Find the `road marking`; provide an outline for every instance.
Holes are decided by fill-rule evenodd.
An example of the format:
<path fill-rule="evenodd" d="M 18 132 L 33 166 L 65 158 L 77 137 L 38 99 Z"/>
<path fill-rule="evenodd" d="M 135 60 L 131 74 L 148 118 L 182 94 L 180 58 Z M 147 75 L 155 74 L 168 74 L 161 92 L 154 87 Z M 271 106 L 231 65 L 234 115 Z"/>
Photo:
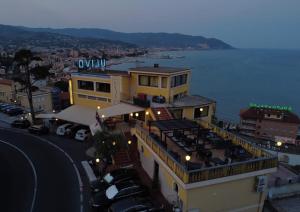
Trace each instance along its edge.
<path fill-rule="evenodd" d="M 73 160 L 70 155 L 61 148 L 55 144 L 46 139 L 30 134 L 20 130 L 20 131 L 13 130 L 10 128 L 4 128 L 6 129 L 0 128 L 1 129 L 9 131 L 16 133 L 16 132 L 21 134 L 33 137 L 47 143 L 51 146 L 57 149 L 63 153 L 69 160 L 71 163 L 76 173 L 79 185 L 80 197 L 79 195 L 80 203 L 80 212 L 83 212 L 83 186 L 82 179 L 81 179 L 79 171 Z"/>
<path fill-rule="evenodd" d="M 51 142 L 46 139 L 42 138 L 33 135 L 27 134 L 29 135 L 47 143 L 53 147 L 57 149 L 63 153 L 70 161 L 76 173 L 79 185 L 80 197 L 79 196 L 80 202 L 80 212 L 83 212 L 83 186 L 82 179 L 81 179 L 79 171 L 76 165 L 75 164 L 74 160 L 72 159 L 70 155 L 61 148 L 55 144 Z"/>
<path fill-rule="evenodd" d="M 31 205 L 30 212 L 33 212 L 34 205 L 35 205 L 37 189 L 37 177 L 36 170 L 34 166 L 32 161 L 31 160 L 24 151 L 23 151 L 18 147 L 14 145 L 9 143 L 2 140 L 0 140 L 0 142 L 7 145 L 21 153 L 26 159 L 29 163 L 33 171 L 34 175 L 35 187 L 34 185 L 33 199 Z"/>

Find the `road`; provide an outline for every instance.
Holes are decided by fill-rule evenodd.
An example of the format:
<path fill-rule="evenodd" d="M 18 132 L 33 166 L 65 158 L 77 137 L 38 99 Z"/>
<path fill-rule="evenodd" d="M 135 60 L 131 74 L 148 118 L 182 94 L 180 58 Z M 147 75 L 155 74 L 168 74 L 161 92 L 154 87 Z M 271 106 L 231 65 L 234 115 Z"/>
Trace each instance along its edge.
<path fill-rule="evenodd" d="M 22 212 L 31 211 L 31 205 L 34 212 L 79 212 L 86 211 L 84 208 L 81 176 L 77 168 L 76 164 L 69 155 L 69 154 L 57 146 L 42 138 L 32 136 L 26 133 L 4 129 L 0 129 L 0 199 L 0 211 L 13 212 Z"/>

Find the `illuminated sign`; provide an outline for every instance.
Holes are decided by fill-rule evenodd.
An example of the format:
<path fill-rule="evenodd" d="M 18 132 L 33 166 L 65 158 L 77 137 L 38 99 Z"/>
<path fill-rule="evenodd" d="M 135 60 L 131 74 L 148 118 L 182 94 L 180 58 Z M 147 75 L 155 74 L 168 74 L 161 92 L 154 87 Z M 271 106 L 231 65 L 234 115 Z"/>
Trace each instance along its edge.
<path fill-rule="evenodd" d="M 79 69 L 104 69 L 106 66 L 106 60 L 104 59 L 79 59 L 77 63 Z"/>
<path fill-rule="evenodd" d="M 269 109 L 278 110 L 287 111 L 291 112 L 292 111 L 292 107 L 288 106 L 268 105 L 263 105 L 252 103 L 250 103 L 250 108 L 263 109 Z"/>

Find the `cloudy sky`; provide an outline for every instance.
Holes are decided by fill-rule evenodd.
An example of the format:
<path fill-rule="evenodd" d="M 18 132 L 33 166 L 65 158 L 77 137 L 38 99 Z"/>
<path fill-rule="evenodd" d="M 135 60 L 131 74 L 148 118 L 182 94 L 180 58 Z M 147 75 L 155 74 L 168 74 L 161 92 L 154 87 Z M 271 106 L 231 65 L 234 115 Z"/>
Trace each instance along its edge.
<path fill-rule="evenodd" d="M 200 35 L 219 38 L 231 44 L 236 47 L 245 48 L 300 48 L 300 0 L 0 0 L 0 24 L 19 25 L 34 27 L 89 27 L 102 28 L 125 32 L 176 32 L 194 35 Z"/>

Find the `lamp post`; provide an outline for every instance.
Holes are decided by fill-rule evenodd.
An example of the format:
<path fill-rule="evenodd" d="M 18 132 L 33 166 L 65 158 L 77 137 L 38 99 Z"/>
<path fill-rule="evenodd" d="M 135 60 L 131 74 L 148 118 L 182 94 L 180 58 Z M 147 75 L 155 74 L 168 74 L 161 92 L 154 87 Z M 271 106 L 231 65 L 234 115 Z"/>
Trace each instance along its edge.
<path fill-rule="evenodd" d="M 276 144 L 277 148 L 278 146 L 277 151 L 277 159 L 279 155 L 279 149 L 282 145 L 282 142 L 281 141 L 277 141 Z"/>
<path fill-rule="evenodd" d="M 189 162 L 191 158 L 191 156 L 190 155 L 186 155 L 185 158 L 186 162 L 187 170 L 189 170 Z"/>

